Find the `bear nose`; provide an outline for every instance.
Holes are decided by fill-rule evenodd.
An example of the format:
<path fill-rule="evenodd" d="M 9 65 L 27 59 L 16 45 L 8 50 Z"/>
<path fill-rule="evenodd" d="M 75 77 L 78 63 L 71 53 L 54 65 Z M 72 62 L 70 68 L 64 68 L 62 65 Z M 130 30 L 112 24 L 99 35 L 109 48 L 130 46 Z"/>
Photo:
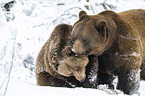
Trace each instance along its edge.
<path fill-rule="evenodd" d="M 74 49 L 73 51 L 71 46 L 66 46 L 65 50 L 68 55 L 71 56 L 77 56 L 77 54 L 75 54 Z"/>
<path fill-rule="evenodd" d="M 84 82 L 85 81 L 84 77 L 80 82 Z"/>
<path fill-rule="evenodd" d="M 74 44 L 73 43 L 73 48 L 71 48 L 75 51 L 73 52 L 80 54 L 85 53 L 85 50 L 81 41 L 80 40 L 76 40 Z"/>

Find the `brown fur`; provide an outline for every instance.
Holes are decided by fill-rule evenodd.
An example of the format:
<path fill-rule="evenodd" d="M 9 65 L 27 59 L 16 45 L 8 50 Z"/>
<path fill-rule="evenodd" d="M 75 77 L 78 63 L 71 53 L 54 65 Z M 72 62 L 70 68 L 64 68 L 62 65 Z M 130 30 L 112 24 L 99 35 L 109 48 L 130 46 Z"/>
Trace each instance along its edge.
<path fill-rule="evenodd" d="M 144 64 L 145 56 L 145 49 L 144 51 L 145 45 L 145 10 L 138 9 L 136 10 L 131 10 L 119 13 L 116 13 L 112 11 L 106 11 L 102 12 L 97 15 L 87 15 L 84 11 L 80 12 L 79 19 L 75 24 L 73 28 L 72 35 L 72 41 L 75 43 L 71 46 L 75 53 L 79 54 L 88 55 L 88 56 L 93 54 L 94 55 L 98 56 L 99 60 L 99 72 L 102 73 L 106 73 L 109 75 L 117 75 L 119 79 L 118 86 L 118 88 L 124 91 L 124 93 L 128 94 L 132 94 L 136 92 L 139 87 L 140 76 L 140 72 L 139 69 L 142 68 L 141 75 L 143 79 L 144 77 L 145 79 L 145 62 Z M 141 66 L 142 63 L 142 67 Z"/>
<path fill-rule="evenodd" d="M 96 81 L 94 80 L 93 82 L 89 82 L 89 80 L 92 79 L 88 76 L 91 75 L 90 70 L 93 70 L 90 68 L 93 68 L 95 74 L 97 75 L 98 67 L 98 61 L 96 56 L 89 56 L 90 57 L 89 58 L 93 58 L 93 62 L 91 59 L 89 62 L 88 57 L 88 56 L 84 55 L 81 55 L 79 56 L 75 54 L 72 53 L 74 52 L 69 52 L 69 47 L 65 48 L 69 43 L 72 26 L 64 24 L 61 24 L 56 27 L 52 33 L 49 39 L 42 48 L 37 58 L 36 65 L 36 74 L 37 84 L 43 86 L 48 86 L 67 87 L 80 87 L 78 86 L 85 87 L 96 87 Z M 86 73 L 86 69 L 88 70 Z"/>

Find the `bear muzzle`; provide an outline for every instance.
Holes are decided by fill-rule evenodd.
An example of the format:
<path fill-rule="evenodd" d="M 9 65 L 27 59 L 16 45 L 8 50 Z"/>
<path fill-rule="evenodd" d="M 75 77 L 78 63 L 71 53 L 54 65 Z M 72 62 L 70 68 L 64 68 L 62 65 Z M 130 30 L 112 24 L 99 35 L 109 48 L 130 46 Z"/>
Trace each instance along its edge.
<path fill-rule="evenodd" d="M 84 82 L 84 81 L 86 77 L 86 75 L 85 74 L 81 74 L 77 72 L 74 72 L 73 74 L 78 81 L 83 82 Z"/>
<path fill-rule="evenodd" d="M 84 54 L 86 51 L 83 46 L 82 42 L 80 40 L 76 40 L 74 44 L 73 45 L 72 51 L 78 54 Z"/>

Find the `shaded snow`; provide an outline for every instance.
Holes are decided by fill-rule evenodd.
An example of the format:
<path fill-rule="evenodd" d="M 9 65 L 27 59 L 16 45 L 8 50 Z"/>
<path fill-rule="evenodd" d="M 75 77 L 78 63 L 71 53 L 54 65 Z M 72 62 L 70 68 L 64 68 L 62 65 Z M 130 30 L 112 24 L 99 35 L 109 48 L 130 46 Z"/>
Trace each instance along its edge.
<path fill-rule="evenodd" d="M 7 96 L 40 96 L 41 93 L 41 96 L 61 96 L 61 93 L 64 96 L 92 96 L 104 94 L 105 96 L 109 95 L 108 94 L 100 90 L 90 89 L 77 88 L 73 89 L 66 88 L 50 87 L 48 86 L 42 87 L 31 84 L 21 81 L 16 80 L 12 80 L 10 83 L 9 88 L 10 91 L 7 92 Z M 13 87 L 14 86 L 16 87 Z"/>
<path fill-rule="evenodd" d="M 109 95 L 114 96 L 124 96 L 123 92 L 119 91 L 120 90 L 115 90 L 107 89 L 107 86 L 106 85 L 102 85 L 98 87 L 99 89 L 82 88 L 66 88 L 58 87 L 42 86 L 37 86 L 35 82 L 35 80 L 33 83 L 29 83 L 26 81 L 15 79 L 11 79 L 10 82 L 10 84 L 8 88 L 7 95 L 5 96 L 40 96 L 41 93 L 41 96 L 111 96 Z M 142 94 L 135 94 L 131 96 L 145 96 L 145 91 L 141 89 L 145 89 L 145 81 L 141 81 L 140 84 L 141 82 L 140 86 L 141 84 L 139 91 Z"/>

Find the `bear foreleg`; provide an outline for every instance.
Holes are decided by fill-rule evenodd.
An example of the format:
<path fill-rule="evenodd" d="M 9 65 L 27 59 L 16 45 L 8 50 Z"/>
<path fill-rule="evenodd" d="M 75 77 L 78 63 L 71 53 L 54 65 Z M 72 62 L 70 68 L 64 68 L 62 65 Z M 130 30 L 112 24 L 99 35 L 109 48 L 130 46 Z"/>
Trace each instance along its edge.
<path fill-rule="evenodd" d="M 108 73 L 103 73 L 99 72 L 98 75 L 98 85 L 103 84 L 108 84 L 108 88 L 110 89 L 114 89 L 113 81 L 115 78 L 115 76 L 107 74 Z"/>
<path fill-rule="evenodd" d="M 123 72 L 118 75 L 118 81 L 119 79 L 118 84 L 118 89 L 120 89 L 126 94 L 132 94 L 136 93 L 139 87 L 140 77 L 140 69 L 135 69 L 137 70 L 132 70 L 129 72 L 125 72 L 127 73 Z"/>

